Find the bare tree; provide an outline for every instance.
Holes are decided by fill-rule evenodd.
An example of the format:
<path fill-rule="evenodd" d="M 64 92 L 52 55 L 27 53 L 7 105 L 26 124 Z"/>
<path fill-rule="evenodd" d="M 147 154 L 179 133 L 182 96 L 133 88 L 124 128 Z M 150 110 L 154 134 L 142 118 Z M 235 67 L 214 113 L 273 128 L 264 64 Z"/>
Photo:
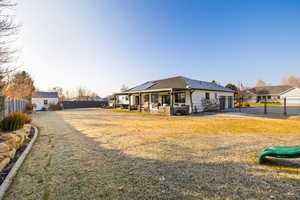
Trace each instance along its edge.
<path fill-rule="evenodd" d="M 258 80 L 256 83 L 256 87 L 263 87 L 267 84 L 262 80 Z"/>
<path fill-rule="evenodd" d="M 14 17 L 12 13 L 13 8 L 17 5 L 16 4 L 9 0 L 0 0 L 0 83 L 0 89 L 3 89 L 5 86 L 4 82 L 8 75 L 12 73 L 12 72 L 16 70 L 16 67 L 11 65 L 15 60 L 15 54 L 17 50 L 12 48 L 12 44 L 15 40 L 13 36 L 15 36 L 19 27 L 20 26 L 15 23 Z"/>
<path fill-rule="evenodd" d="M 87 95 L 87 90 L 85 88 L 81 87 L 80 86 L 77 90 L 77 96 L 80 100 L 80 98 Z"/>
<path fill-rule="evenodd" d="M 78 87 L 76 93 L 77 93 L 76 95 L 76 99 L 82 101 L 88 101 L 90 98 L 91 91 L 83 87 Z"/>
<path fill-rule="evenodd" d="M 89 95 L 92 101 L 93 100 L 94 101 L 98 99 L 96 98 L 99 98 L 98 94 L 94 92 L 90 92 L 92 93 Z"/>
<path fill-rule="evenodd" d="M 285 85 L 287 85 L 295 87 L 300 87 L 300 77 L 293 76 L 289 76 L 289 77 L 283 80 L 282 83 Z"/>
<path fill-rule="evenodd" d="M 79 87 L 75 89 L 67 90 L 69 89 L 64 90 L 63 88 L 59 87 L 55 87 L 53 88 L 48 90 L 50 91 L 54 91 L 58 92 L 58 94 L 61 100 L 72 100 L 85 101 L 96 100 L 99 98 L 98 94 L 84 87 Z"/>
<path fill-rule="evenodd" d="M 72 98 L 71 95 L 70 91 L 69 90 L 65 90 L 64 94 L 65 100 L 70 100 Z"/>
<path fill-rule="evenodd" d="M 124 92 L 128 90 L 128 87 L 124 84 L 123 84 L 120 90 L 122 92 Z"/>
<path fill-rule="evenodd" d="M 65 96 L 63 90 L 63 88 L 58 86 L 57 86 L 53 88 L 52 87 L 51 91 L 59 93 L 58 94 L 59 98 L 61 101 L 65 100 Z"/>

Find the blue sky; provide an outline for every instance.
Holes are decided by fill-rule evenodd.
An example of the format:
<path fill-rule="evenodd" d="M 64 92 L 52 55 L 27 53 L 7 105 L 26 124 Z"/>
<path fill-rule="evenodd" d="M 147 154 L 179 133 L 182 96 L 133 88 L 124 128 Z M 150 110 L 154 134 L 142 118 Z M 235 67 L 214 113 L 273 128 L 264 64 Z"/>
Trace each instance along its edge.
<path fill-rule="evenodd" d="M 47 1 L 27 0 L 19 2 L 17 15 L 23 26 L 20 36 L 20 41 L 22 48 L 20 62 L 26 70 L 32 73 L 38 87 L 44 89 L 60 86 L 66 89 L 72 89 L 82 85 L 104 96 L 120 90 L 122 84 L 133 86 L 145 81 L 180 75 L 207 81 L 216 80 L 222 84 L 241 82 L 251 87 L 259 79 L 263 79 L 269 84 L 279 84 L 283 78 L 289 75 L 300 75 L 300 1 L 278 0 L 248 0 L 243 1 L 239 0 L 190 0 L 186 1 L 178 0 L 56 0 Z"/>

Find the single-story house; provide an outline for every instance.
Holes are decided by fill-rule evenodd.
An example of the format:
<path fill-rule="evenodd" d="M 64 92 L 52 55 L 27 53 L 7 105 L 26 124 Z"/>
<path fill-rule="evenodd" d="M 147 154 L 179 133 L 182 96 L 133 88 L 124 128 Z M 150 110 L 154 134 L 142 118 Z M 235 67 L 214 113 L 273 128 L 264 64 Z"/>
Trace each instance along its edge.
<path fill-rule="evenodd" d="M 278 86 L 272 86 L 256 87 L 249 89 L 246 90 L 242 92 L 242 96 L 244 100 L 250 103 L 258 103 L 266 101 L 271 102 L 278 102 L 282 103 L 286 97 L 287 104 L 300 104 L 300 88 L 298 88 L 286 85 L 280 85 Z"/>
<path fill-rule="evenodd" d="M 215 107 L 219 110 L 223 110 L 235 107 L 234 106 L 234 91 L 230 89 L 214 83 L 190 79 L 182 76 L 178 76 L 176 77 L 169 78 L 153 81 L 149 81 L 123 92 L 114 94 L 115 106 L 120 106 L 124 108 L 128 108 L 130 110 L 136 110 L 154 113 L 163 113 L 172 115 L 175 114 L 184 114 L 200 112 L 208 110 L 207 108 Z"/>
<path fill-rule="evenodd" d="M 48 110 L 49 106 L 49 105 L 54 104 L 58 104 L 59 100 L 58 93 L 56 92 L 33 92 L 32 97 L 32 102 L 35 111 L 44 110 L 42 109 Z"/>

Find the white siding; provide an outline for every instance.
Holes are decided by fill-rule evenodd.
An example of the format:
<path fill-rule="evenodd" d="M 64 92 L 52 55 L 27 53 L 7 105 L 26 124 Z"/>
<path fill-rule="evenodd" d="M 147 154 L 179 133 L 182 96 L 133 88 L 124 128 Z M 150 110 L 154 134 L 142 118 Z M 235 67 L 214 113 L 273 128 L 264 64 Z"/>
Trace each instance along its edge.
<path fill-rule="evenodd" d="M 117 96 L 118 98 L 117 99 L 117 103 L 120 104 L 128 105 L 129 103 L 129 99 L 127 95 L 121 95 Z"/>
<path fill-rule="evenodd" d="M 49 105 L 52 104 L 57 104 L 59 102 L 58 98 L 32 98 L 32 104 L 36 105 L 35 106 L 34 110 L 36 111 L 38 110 L 42 110 L 43 108 L 48 109 Z M 44 104 L 45 99 L 46 100 L 49 102 L 46 104 Z"/>
<path fill-rule="evenodd" d="M 287 98 L 287 104 L 300 104 L 300 88 L 294 88 L 294 89 L 282 95 L 281 96 L 281 97 L 282 102 L 284 98 Z"/>
<path fill-rule="evenodd" d="M 202 104 L 202 99 L 205 99 L 206 97 L 206 93 L 209 93 L 210 96 L 210 100 L 214 100 L 217 101 L 221 96 L 230 97 L 234 98 L 234 94 L 229 92 L 210 91 L 209 91 L 197 90 L 192 93 L 192 98 L 194 111 L 201 112 L 205 109 L 204 108 Z M 226 98 L 225 106 L 226 110 L 229 106 L 228 103 L 228 98 Z M 234 105 L 232 105 L 233 108 Z M 233 102 L 231 103 L 233 104 Z"/>

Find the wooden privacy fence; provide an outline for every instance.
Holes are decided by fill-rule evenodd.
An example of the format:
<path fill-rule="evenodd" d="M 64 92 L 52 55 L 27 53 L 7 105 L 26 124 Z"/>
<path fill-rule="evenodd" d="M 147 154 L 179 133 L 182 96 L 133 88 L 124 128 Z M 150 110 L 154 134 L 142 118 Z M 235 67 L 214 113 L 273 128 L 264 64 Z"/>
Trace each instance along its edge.
<path fill-rule="evenodd" d="M 0 96 L 0 119 L 2 119 L 7 115 L 13 112 L 25 112 L 26 110 L 26 105 L 28 101 L 24 99 L 17 99 L 1 95 Z"/>

